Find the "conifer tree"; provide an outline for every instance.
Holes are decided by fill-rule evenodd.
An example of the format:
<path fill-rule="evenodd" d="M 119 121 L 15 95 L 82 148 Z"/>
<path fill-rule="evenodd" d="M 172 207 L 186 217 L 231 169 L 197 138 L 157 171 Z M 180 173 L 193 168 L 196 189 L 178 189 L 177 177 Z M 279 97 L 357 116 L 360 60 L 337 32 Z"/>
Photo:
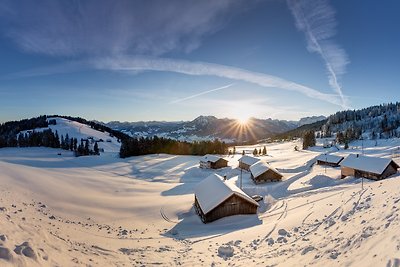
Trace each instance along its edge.
<path fill-rule="evenodd" d="M 265 145 L 262 152 L 263 155 L 267 155 L 267 150 Z"/>

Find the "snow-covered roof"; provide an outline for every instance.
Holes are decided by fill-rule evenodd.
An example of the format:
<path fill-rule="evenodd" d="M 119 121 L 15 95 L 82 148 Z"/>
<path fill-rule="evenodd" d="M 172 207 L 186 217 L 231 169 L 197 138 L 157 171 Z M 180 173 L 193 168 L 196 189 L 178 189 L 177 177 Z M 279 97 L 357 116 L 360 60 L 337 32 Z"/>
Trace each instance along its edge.
<path fill-rule="evenodd" d="M 211 174 L 197 185 L 195 189 L 195 194 L 198 202 L 205 215 L 212 210 L 224 201 L 234 194 L 258 206 L 258 203 L 250 197 L 239 188 L 231 181 L 223 181 L 223 177 L 217 174 Z"/>
<path fill-rule="evenodd" d="M 345 157 L 335 155 L 327 154 L 320 154 L 316 159 L 320 161 L 331 163 L 337 164 Z"/>
<path fill-rule="evenodd" d="M 239 160 L 239 162 L 241 162 L 245 164 L 250 165 L 250 166 L 259 161 L 260 161 L 260 159 L 252 157 L 247 155 L 243 155 Z"/>
<path fill-rule="evenodd" d="M 200 159 L 200 161 L 205 162 L 210 162 L 214 163 L 221 159 L 224 159 L 221 157 L 216 155 L 208 154 L 204 156 Z"/>
<path fill-rule="evenodd" d="M 341 166 L 372 173 L 377 174 L 382 174 L 387 167 L 392 161 L 390 158 L 385 158 L 373 157 L 365 156 L 361 155 L 351 154 L 340 163 Z"/>
<path fill-rule="evenodd" d="M 272 167 L 267 163 L 262 161 L 260 161 L 250 166 L 250 171 L 254 177 L 257 177 L 261 175 L 266 172 L 266 171 L 271 170 L 276 173 L 280 174 L 279 172 Z"/>

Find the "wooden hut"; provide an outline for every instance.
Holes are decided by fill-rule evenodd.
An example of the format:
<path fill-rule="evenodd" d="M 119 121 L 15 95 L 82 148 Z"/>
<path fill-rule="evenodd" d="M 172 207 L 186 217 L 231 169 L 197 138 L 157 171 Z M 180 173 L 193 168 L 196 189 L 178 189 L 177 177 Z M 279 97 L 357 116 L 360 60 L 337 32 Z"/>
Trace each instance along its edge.
<path fill-rule="evenodd" d="M 347 176 L 362 177 L 370 179 L 377 180 L 383 179 L 387 177 L 396 173 L 399 165 L 389 158 L 369 157 L 356 154 L 351 154 L 340 163 L 341 169 L 341 178 L 345 178 Z"/>
<path fill-rule="evenodd" d="M 240 168 L 244 170 L 250 171 L 250 166 L 260 161 L 260 159 L 246 155 L 243 155 L 239 160 L 239 168 Z"/>
<path fill-rule="evenodd" d="M 196 212 L 200 217 L 204 224 L 227 216 L 241 214 L 257 214 L 258 203 L 236 186 L 233 182 L 225 180 L 224 178 L 217 174 L 212 174 L 197 185 L 195 189 L 195 201 L 194 205 Z"/>
<path fill-rule="evenodd" d="M 269 164 L 262 161 L 260 161 L 250 166 L 251 177 L 256 184 L 267 182 L 276 182 L 282 180 L 283 175 L 269 165 Z"/>
<path fill-rule="evenodd" d="M 325 165 L 333 167 L 338 167 L 340 166 L 340 162 L 344 159 L 344 157 L 335 155 L 327 154 L 322 154 L 317 157 L 317 161 L 316 161 L 318 165 Z"/>
<path fill-rule="evenodd" d="M 207 154 L 200 159 L 200 168 L 207 168 L 216 169 L 220 168 L 227 167 L 228 161 L 219 156 L 215 155 Z"/>

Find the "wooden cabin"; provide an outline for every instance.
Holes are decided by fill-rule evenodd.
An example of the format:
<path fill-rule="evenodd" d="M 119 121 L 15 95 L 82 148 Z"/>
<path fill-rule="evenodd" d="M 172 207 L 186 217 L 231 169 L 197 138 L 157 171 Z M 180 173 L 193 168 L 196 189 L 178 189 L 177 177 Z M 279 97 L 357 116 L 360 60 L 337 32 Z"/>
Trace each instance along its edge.
<path fill-rule="evenodd" d="M 260 161 L 250 166 L 251 178 L 253 179 L 254 183 L 258 184 L 268 182 L 274 182 L 281 181 L 283 176 L 283 175 L 273 168 L 267 163 L 262 161 Z"/>
<path fill-rule="evenodd" d="M 208 223 L 227 216 L 242 214 L 257 214 L 258 203 L 240 189 L 231 181 L 229 181 L 217 174 L 212 174 L 197 185 L 195 189 L 195 199 L 194 205 L 196 212 L 204 223 Z"/>
<path fill-rule="evenodd" d="M 219 156 L 215 155 L 207 154 L 200 159 L 200 168 L 206 168 L 217 169 L 221 168 L 229 166 L 228 165 L 228 161 Z"/>
<path fill-rule="evenodd" d="M 260 161 L 260 159 L 246 155 L 244 155 L 238 160 L 239 162 L 239 168 L 244 169 L 242 170 L 250 171 L 250 166 Z"/>
<path fill-rule="evenodd" d="M 399 168 L 399 165 L 391 159 L 387 158 L 373 157 L 365 156 L 357 154 L 351 154 L 345 159 L 340 163 L 341 169 L 341 178 L 345 178 L 347 176 L 362 177 L 375 180 L 380 180 L 397 173 L 397 169 Z"/>
<path fill-rule="evenodd" d="M 335 155 L 327 154 L 321 154 L 315 159 L 317 159 L 316 163 L 319 165 L 325 165 L 333 167 L 338 167 L 340 166 L 340 162 L 344 159 L 344 157 Z"/>

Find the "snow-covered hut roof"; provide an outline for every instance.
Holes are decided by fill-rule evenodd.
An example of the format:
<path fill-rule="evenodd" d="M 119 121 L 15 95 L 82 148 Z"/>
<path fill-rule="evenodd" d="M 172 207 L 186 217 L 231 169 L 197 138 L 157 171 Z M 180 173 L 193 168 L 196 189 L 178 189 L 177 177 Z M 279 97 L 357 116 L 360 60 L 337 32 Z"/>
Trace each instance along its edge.
<path fill-rule="evenodd" d="M 373 157 L 365 156 L 361 155 L 351 154 L 340 163 L 341 166 L 350 168 L 358 170 L 372 173 L 377 174 L 382 174 L 388 166 L 392 161 L 390 158 L 385 158 Z M 394 165 L 395 163 L 398 169 L 399 166 L 393 161 Z"/>
<path fill-rule="evenodd" d="M 344 157 L 335 155 L 327 154 L 320 154 L 316 159 L 320 161 L 336 164 L 338 164 L 342 159 L 343 161 Z"/>
<path fill-rule="evenodd" d="M 224 182 L 224 178 L 217 174 L 212 174 L 199 183 L 195 188 L 195 194 L 198 202 L 205 215 L 212 210 L 224 201 L 234 194 L 258 206 L 258 203 L 250 197 L 239 188 L 231 181 L 225 180 Z"/>
<path fill-rule="evenodd" d="M 208 154 L 204 156 L 199 160 L 202 162 L 210 162 L 214 163 L 221 159 L 224 159 L 221 157 L 216 155 Z"/>
<path fill-rule="evenodd" d="M 261 175 L 269 170 L 271 170 L 276 173 L 281 175 L 281 174 L 267 163 L 262 161 L 260 161 L 250 166 L 250 171 L 253 176 L 253 177 L 257 177 Z"/>
<path fill-rule="evenodd" d="M 259 161 L 260 161 L 260 159 L 246 155 L 243 155 L 238 161 L 250 166 L 254 164 Z"/>

